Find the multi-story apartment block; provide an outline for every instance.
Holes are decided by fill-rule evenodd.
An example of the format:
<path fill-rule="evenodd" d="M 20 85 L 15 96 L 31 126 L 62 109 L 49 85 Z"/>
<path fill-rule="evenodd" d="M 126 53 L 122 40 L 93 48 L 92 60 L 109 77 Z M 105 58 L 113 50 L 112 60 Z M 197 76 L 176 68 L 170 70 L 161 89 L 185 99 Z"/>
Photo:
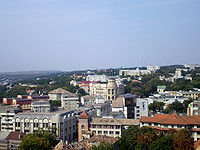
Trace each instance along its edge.
<path fill-rule="evenodd" d="M 188 105 L 187 111 L 187 115 L 191 116 L 196 115 L 200 115 L 200 101 L 195 101 L 191 103 Z"/>
<path fill-rule="evenodd" d="M 89 138 L 94 135 L 104 135 L 112 137 L 121 137 L 122 131 L 127 128 L 131 125 L 139 125 L 139 121 L 135 119 L 124 119 L 106 118 L 90 118 L 86 112 L 84 112 L 79 116 L 78 131 L 78 141 L 80 141 L 86 138 Z"/>
<path fill-rule="evenodd" d="M 173 114 L 169 115 L 170 114 L 156 114 L 156 115 L 152 117 L 148 116 L 145 116 L 141 117 L 140 122 L 140 127 L 147 126 L 155 129 L 160 130 L 164 132 L 166 132 L 170 129 L 174 129 L 178 131 L 178 130 L 183 129 L 187 129 L 191 131 L 192 135 L 191 135 L 194 139 L 196 141 L 200 139 L 200 115 L 189 116 Z"/>
<path fill-rule="evenodd" d="M 36 101 L 32 103 L 32 108 L 31 108 L 33 112 L 41 112 L 46 113 L 51 111 L 51 106 L 49 102 L 50 101 Z"/>
<path fill-rule="evenodd" d="M 68 111 L 77 110 L 79 106 L 80 101 L 79 103 L 79 97 L 77 95 L 70 93 L 67 95 L 63 95 L 61 98 L 61 105 L 64 109 Z"/>
<path fill-rule="evenodd" d="M 179 92 L 181 93 L 183 97 L 185 97 L 193 99 L 198 99 L 200 96 L 200 91 L 181 91 L 183 92 Z"/>
<path fill-rule="evenodd" d="M 15 106 L 0 106 L 0 130 L 3 131 L 14 131 L 13 125 L 14 119 L 15 114 L 19 111 L 18 110 L 17 106 L 13 105 Z"/>
<path fill-rule="evenodd" d="M 136 101 L 135 118 L 133 119 L 139 119 L 143 116 L 148 116 L 148 100 L 143 98 L 137 98 Z"/>
<path fill-rule="evenodd" d="M 66 140 L 69 142 L 74 141 L 77 137 L 77 120 L 74 111 L 67 112 L 65 111 L 55 111 L 57 112 L 41 113 L 27 112 L 23 113 L 19 113 L 15 114 L 13 124 L 13 130 L 22 132 L 26 134 L 28 133 L 32 133 L 37 130 L 41 129 L 46 130 L 50 129 L 54 131 L 60 140 L 61 139 Z"/>
<path fill-rule="evenodd" d="M 51 100 L 61 100 L 61 97 L 64 95 L 72 94 L 71 93 L 61 88 L 57 88 L 59 89 L 56 89 L 52 91 L 51 91 L 48 93 L 50 101 Z"/>
<path fill-rule="evenodd" d="M 126 94 L 119 97 L 115 100 L 112 101 L 112 112 L 123 112 L 124 117 L 130 119 L 140 119 L 142 115 L 143 116 L 148 116 L 148 100 L 146 99 L 138 98 L 137 99 L 135 95 L 131 94 Z"/>
<path fill-rule="evenodd" d="M 91 83 L 90 86 L 90 95 L 98 95 L 102 96 L 107 100 L 113 100 L 115 99 L 120 95 L 124 93 L 124 85 L 123 83 L 117 84 L 114 78 L 110 78 L 109 80 L 108 78 L 108 83 Z"/>

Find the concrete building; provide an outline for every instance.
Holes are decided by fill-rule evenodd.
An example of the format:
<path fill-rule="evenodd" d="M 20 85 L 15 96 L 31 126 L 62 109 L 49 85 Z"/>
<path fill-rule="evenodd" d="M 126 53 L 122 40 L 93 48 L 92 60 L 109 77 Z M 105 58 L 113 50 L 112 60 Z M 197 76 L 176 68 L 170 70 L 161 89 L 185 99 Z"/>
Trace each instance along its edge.
<path fill-rule="evenodd" d="M 50 91 L 48 95 L 49 95 L 49 99 L 52 100 L 61 100 L 61 97 L 64 95 L 72 94 L 71 93 L 61 88 L 57 88 L 59 89 L 56 89 L 52 91 Z"/>
<path fill-rule="evenodd" d="M 186 129 L 190 130 L 192 134 L 191 135 L 194 139 L 194 141 L 196 141 L 200 139 L 200 124 L 199 119 L 200 121 L 200 115 L 189 116 L 173 114 L 169 115 L 170 114 L 156 114 L 155 116 L 151 117 L 150 116 L 146 117 L 141 117 L 140 122 L 140 127 L 147 126 L 155 129 L 160 130 L 164 132 L 166 132 L 170 129 L 174 129 L 178 131 L 178 130 L 182 129 Z"/>
<path fill-rule="evenodd" d="M 49 102 L 50 101 L 36 101 L 32 103 L 32 111 L 35 112 L 41 112 L 46 113 L 51 111 L 51 106 Z"/>
<path fill-rule="evenodd" d="M 195 101 L 191 103 L 188 105 L 187 111 L 187 115 L 190 116 L 196 115 L 200 115 L 200 101 Z"/>
<path fill-rule="evenodd" d="M 135 95 L 129 94 L 125 94 L 124 97 L 120 97 L 115 100 L 112 101 L 112 112 L 114 113 L 118 112 L 123 112 L 125 118 L 132 119 L 140 119 L 142 115 L 143 116 L 148 116 L 148 100 L 146 99 L 138 98 L 137 99 Z"/>
<path fill-rule="evenodd" d="M 104 116 L 110 114 L 112 110 L 111 105 L 111 103 L 110 102 L 106 102 L 104 103 L 98 103 L 93 105 L 97 112 L 96 116 Z"/>
<path fill-rule="evenodd" d="M 79 106 L 80 101 L 79 103 L 79 97 L 77 95 L 70 93 L 66 94 L 68 95 L 62 95 L 61 100 L 61 107 L 62 107 L 66 110 L 68 111 L 77 110 Z"/>
<path fill-rule="evenodd" d="M 182 92 L 178 92 L 184 97 L 194 99 L 198 99 L 200 96 L 200 91 L 180 91 Z"/>
<path fill-rule="evenodd" d="M 84 112 L 79 116 L 78 131 L 78 141 L 80 141 L 89 138 L 94 135 L 105 135 L 111 137 L 121 137 L 123 130 L 128 128 L 128 126 L 133 125 L 139 125 L 139 121 L 135 119 L 124 119 L 106 118 L 90 118 L 86 112 Z"/>
<path fill-rule="evenodd" d="M 107 100 L 113 100 L 115 99 L 120 95 L 124 93 L 124 85 L 123 83 L 117 84 L 115 80 L 116 79 L 111 78 L 109 80 L 108 78 L 108 83 L 94 83 L 96 84 L 92 83 L 90 85 L 90 95 L 97 95 L 102 96 Z"/>
<path fill-rule="evenodd" d="M 40 129 L 46 130 L 50 128 L 51 129 L 55 132 L 59 139 L 61 139 L 64 141 L 72 142 L 73 141 L 77 138 L 77 120 L 74 111 L 66 112 L 68 111 L 55 111 L 57 112 L 41 113 L 36 113 L 32 112 L 20 113 L 15 114 L 13 123 L 14 122 L 13 126 L 14 131 L 19 131 L 25 133 L 25 134 L 32 133 L 37 130 Z"/>
<path fill-rule="evenodd" d="M 13 125 L 14 119 L 14 117 L 17 112 L 19 112 L 18 107 L 14 105 L 15 106 L 0 106 L 0 131 L 14 131 Z"/>
<path fill-rule="evenodd" d="M 0 149 L 3 150 L 17 150 L 25 135 L 24 133 L 21 133 L 17 131 L 0 131 Z"/>
<path fill-rule="evenodd" d="M 86 77 L 86 81 L 94 81 L 107 82 L 108 78 L 108 76 L 107 76 L 103 74 L 104 75 L 89 75 Z"/>
<path fill-rule="evenodd" d="M 139 119 L 143 116 L 148 116 L 148 110 L 149 112 L 148 107 L 148 100 L 143 98 L 137 98 L 136 101 L 135 117 L 134 119 Z"/>

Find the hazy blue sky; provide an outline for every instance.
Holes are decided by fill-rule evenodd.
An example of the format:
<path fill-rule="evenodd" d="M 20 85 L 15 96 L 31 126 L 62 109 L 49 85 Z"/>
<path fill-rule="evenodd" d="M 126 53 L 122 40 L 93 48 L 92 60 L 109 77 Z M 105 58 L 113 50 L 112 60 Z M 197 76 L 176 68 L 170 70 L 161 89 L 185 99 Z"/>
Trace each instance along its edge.
<path fill-rule="evenodd" d="M 0 72 L 9 71 L 36 70 L 70 70 L 102 68 L 119 67 L 143 66 L 155 64 L 163 65 L 176 64 L 185 64 L 200 63 L 199 59 L 200 55 L 200 0 L 0 0 Z"/>

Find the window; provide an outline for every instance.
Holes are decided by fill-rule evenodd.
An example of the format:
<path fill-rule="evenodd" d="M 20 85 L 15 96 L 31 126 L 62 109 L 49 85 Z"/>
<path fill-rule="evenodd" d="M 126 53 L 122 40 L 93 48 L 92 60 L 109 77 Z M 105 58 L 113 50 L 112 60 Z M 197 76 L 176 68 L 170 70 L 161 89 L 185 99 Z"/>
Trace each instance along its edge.
<path fill-rule="evenodd" d="M 108 131 L 104 131 L 104 134 L 108 134 Z"/>
<path fill-rule="evenodd" d="M 98 134 L 102 134 L 102 131 L 98 131 Z"/>
<path fill-rule="evenodd" d="M 34 127 L 38 127 L 39 125 L 39 123 L 34 123 L 33 125 Z"/>
<path fill-rule="evenodd" d="M 81 127 L 82 130 L 85 130 L 85 126 L 83 124 Z"/>
<path fill-rule="evenodd" d="M 113 131 L 109 131 L 109 134 L 114 134 L 114 132 Z"/>
<path fill-rule="evenodd" d="M 97 134 L 96 133 L 95 129 L 94 131 L 92 131 L 93 134 Z"/>
<path fill-rule="evenodd" d="M 110 125 L 110 128 L 113 129 L 114 129 L 114 125 Z"/>
<path fill-rule="evenodd" d="M 118 125 L 116 125 L 116 129 L 120 129 L 120 126 Z"/>
<path fill-rule="evenodd" d="M 24 127 L 29 127 L 29 122 L 25 122 L 24 125 Z"/>
<path fill-rule="evenodd" d="M 120 134 L 120 132 L 118 131 L 116 131 L 115 134 Z"/>
<path fill-rule="evenodd" d="M 43 127 L 46 128 L 48 128 L 48 123 L 43 123 Z"/>

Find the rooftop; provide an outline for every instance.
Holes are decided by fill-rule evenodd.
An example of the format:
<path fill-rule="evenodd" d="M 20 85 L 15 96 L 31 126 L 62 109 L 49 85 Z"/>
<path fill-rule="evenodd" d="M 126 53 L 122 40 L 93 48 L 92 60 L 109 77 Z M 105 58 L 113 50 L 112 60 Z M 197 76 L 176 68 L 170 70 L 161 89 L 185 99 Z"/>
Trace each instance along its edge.
<path fill-rule="evenodd" d="M 88 119 L 89 117 L 86 111 L 84 109 L 83 112 L 80 114 L 79 119 Z"/>
<path fill-rule="evenodd" d="M 169 124 L 182 125 L 199 124 L 200 124 L 200 115 L 189 116 L 179 115 L 175 113 L 170 115 L 168 114 L 156 114 L 156 115 L 152 117 L 148 116 L 142 116 L 140 120 L 140 122 L 156 123 L 163 124 Z"/>

